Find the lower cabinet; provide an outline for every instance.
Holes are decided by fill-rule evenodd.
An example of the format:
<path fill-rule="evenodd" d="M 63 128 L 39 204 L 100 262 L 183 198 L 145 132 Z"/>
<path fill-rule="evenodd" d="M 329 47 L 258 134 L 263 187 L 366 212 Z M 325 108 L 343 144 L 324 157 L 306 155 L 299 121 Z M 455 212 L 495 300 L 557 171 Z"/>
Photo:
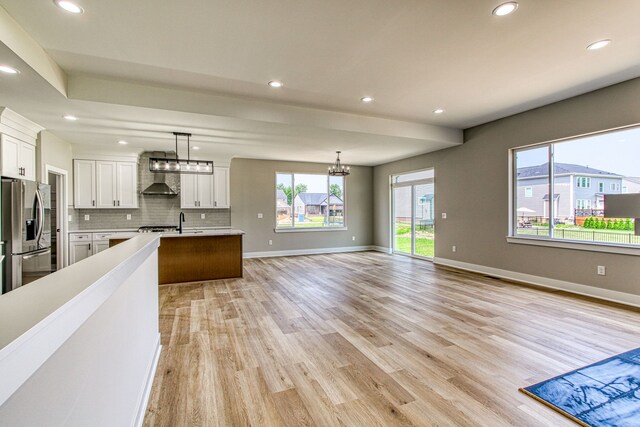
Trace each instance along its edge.
<path fill-rule="evenodd" d="M 116 232 L 109 232 L 89 233 L 71 232 L 69 240 L 69 265 L 73 264 L 105 250 L 109 248 L 109 240 L 113 235 L 123 234 Z"/>

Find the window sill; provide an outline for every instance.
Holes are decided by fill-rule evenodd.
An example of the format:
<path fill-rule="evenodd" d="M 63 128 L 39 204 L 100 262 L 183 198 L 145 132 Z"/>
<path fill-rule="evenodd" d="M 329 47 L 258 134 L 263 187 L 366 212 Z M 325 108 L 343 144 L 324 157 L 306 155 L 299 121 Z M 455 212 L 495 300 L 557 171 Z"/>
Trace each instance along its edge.
<path fill-rule="evenodd" d="M 346 231 L 349 229 L 346 227 L 301 227 L 299 228 L 277 228 L 273 230 L 277 233 L 286 233 L 307 232 L 323 232 L 342 231 Z"/>
<path fill-rule="evenodd" d="M 554 240 L 547 238 L 542 238 L 515 236 L 507 236 L 506 239 L 508 243 L 551 247 L 567 249 L 587 251 L 640 256 L 640 247 L 631 245 L 599 243 L 595 242 L 589 242 L 570 240 Z"/>

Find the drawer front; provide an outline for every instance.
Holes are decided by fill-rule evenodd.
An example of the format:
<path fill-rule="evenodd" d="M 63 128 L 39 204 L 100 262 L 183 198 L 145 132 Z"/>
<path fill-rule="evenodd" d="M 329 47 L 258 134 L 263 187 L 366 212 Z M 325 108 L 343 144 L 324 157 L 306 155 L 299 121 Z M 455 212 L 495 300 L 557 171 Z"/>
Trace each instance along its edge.
<path fill-rule="evenodd" d="M 70 240 L 71 242 L 75 242 L 82 241 L 91 242 L 92 238 L 92 237 L 90 233 L 70 233 Z"/>
<path fill-rule="evenodd" d="M 108 241 L 111 236 L 118 233 L 93 233 L 93 241 Z"/>

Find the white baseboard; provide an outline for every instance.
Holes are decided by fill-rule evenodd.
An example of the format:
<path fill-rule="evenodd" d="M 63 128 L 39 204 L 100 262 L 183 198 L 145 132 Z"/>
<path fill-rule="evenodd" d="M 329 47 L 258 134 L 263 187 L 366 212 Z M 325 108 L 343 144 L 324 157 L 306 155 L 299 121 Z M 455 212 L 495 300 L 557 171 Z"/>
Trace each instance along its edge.
<path fill-rule="evenodd" d="M 372 250 L 379 252 L 388 253 L 386 254 L 391 254 L 392 252 L 391 248 L 387 247 L 377 246 L 371 246 Z"/>
<path fill-rule="evenodd" d="M 483 274 L 547 288 L 566 291 L 572 293 L 637 307 L 640 307 L 640 295 L 632 294 L 590 286 L 533 275 L 521 273 L 479 265 L 459 261 L 436 257 L 434 263 L 440 265 Z"/>
<path fill-rule="evenodd" d="M 162 347 L 160 343 L 160 333 L 158 333 L 156 350 L 148 370 L 145 386 L 140 400 L 134 425 L 137 427 L 142 427 L 148 404 L 159 360 Z"/>
<path fill-rule="evenodd" d="M 250 252 L 244 253 L 243 258 L 255 258 L 278 257 L 287 256 L 306 255 L 323 254 L 340 253 L 357 252 L 374 250 L 374 246 L 352 246 L 348 247 L 321 248 L 311 249 L 288 250 L 280 251 Z"/>

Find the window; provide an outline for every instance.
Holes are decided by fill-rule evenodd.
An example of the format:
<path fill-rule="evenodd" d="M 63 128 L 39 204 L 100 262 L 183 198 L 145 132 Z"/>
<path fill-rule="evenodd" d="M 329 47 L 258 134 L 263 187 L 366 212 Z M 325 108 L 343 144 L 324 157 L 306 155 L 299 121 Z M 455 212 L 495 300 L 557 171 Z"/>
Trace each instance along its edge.
<path fill-rule="evenodd" d="M 640 126 L 613 131 L 606 132 L 512 150 L 513 173 L 511 214 L 513 227 L 510 236 L 538 238 L 544 240 L 565 240 L 573 242 L 640 246 L 640 236 L 634 235 L 634 219 L 606 217 L 606 195 L 624 193 L 633 190 L 621 184 L 629 182 L 640 175 Z"/>
<path fill-rule="evenodd" d="M 533 187 L 525 187 L 524 194 L 525 197 L 529 198 L 533 197 Z"/>
<path fill-rule="evenodd" d="M 591 207 L 591 200 L 585 199 L 577 199 L 576 202 L 576 208 L 579 209 L 590 209 Z"/>
<path fill-rule="evenodd" d="M 591 184 L 591 178 L 589 177 L 577 177 L 577 187 L 580 188 L 590 188 Z"/>
<path fill-rule="evenodd" d="M 337 177 L 325 175 L 292 173 L 276 173 L 276 229 L 312 229 L 341 228 L 345 227 L 345 192 L 344 177 Z"/>

